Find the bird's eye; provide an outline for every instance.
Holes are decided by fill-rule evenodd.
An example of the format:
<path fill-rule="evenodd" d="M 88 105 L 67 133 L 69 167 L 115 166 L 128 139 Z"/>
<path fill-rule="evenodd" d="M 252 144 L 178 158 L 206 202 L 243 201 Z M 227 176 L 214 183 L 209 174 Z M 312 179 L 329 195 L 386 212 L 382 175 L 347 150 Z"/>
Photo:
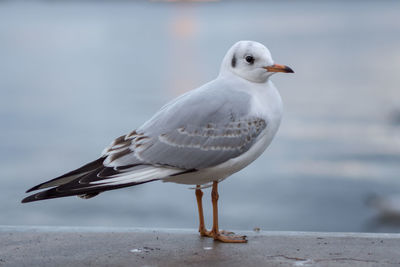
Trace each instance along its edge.
<path fill-rule="evenodd" d="M 249 55 L 248 54 L 245 58 L 246 62 L 250 64 L 253 64 L 255 59 L 254 58 L 253 56 Z"/>

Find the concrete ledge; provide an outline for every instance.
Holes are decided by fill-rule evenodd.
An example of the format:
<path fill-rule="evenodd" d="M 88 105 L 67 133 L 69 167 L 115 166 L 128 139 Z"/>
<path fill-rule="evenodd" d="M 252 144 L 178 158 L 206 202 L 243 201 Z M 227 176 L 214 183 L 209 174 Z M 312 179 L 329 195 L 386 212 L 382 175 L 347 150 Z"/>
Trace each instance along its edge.
<path fill-rule="evenodd" d="M 195 230 L 159 229 L 155 230 L 132 228 L 92 228 L 50 227 L 24 227 L 0 226 L 0 266 L 117 266 L 267 266 L 400 266 L 400 234 L 321 233 L 285 232 L 240 232 L 248 235 L 249 243 L 245 244 L 226 244 L 215 242 L 208 238 L 200 238 Z"/>

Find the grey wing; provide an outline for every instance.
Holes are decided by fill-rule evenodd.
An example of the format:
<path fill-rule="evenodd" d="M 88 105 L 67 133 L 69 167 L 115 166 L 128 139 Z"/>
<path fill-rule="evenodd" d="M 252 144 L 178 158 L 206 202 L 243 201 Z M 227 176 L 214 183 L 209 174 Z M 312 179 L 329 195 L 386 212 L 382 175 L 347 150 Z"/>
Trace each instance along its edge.
<path fill-rule="evenodd" d="M 261 132 L 266 126 L 265 120 L 257 118 L 247 118 L 224 124 L 216 124 L 210 123 L 199 126 L 187 125 L 160 135 L 152 141 L 146 149 L 138 153 L 139 157 L 145 161 L 154 164 L 166 165 L 186 169 L 200 169 L 215 166 L 240 155 L 248 150 L 254 143 Z"/>
<path fill-rule="evenodd" d="M 209 90 L 206 92 L 202 90 L 189 94 L 166 106 L 150 120 L 138 130 L 119 138 L 109 147 L 105 150 L 103 155 L 108 156 L 105 162 L 106 166 L 117 166 L 142 163 L 173 167 L 188 170 L 212 167 L 243 154 L 258 140 L 259 135 L 267 126 L 267 122 L 263 118 L 248 116 L 250 96 L 245 93 L 234 91 Z"/>

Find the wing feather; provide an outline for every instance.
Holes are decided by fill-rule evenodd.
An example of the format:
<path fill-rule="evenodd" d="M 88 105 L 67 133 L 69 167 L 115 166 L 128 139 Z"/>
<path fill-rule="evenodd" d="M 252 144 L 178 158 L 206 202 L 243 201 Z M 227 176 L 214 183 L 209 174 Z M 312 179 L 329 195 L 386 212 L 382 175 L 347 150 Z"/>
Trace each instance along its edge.
<path fill-rule="evenodd" d="M 215 166 L 240 155 L 247 151 L 258 139 L 268 123 L 265 118 L 251 115 L 249 110 L 251 98 L 249 94 L 240 91 L 220 90 L 211 86 L 207 88 L 195 91 L 184 95 L 163 107 L 158 113 L 141 127 L 129 134 L 114 141 L 105 151 L 105 165 L 112 167 L 140 162 L 146 164 L 169 166 L 186 170 L 201 169 Z M 129 146 L 129 151 L 125 150 L 123 154 L 121 149 L 127 149 Z"/>

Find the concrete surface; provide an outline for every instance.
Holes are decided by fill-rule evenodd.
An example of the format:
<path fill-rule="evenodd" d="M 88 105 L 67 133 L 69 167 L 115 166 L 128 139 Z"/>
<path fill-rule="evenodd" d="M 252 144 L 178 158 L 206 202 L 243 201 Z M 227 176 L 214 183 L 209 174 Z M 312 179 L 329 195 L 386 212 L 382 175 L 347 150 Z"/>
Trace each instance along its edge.
<path fill-rule="evenodd" d="M 246 232 L 250 241 L 246 244 L 227 244 L 216 242 L 208 238 L 200 238 L 194 230 L 170 230 L 166 229 L 158 230 L 111 228 L 79 228 L 57 227 L 20 227 L 0 226 L 0 266 L 153 266 L 308 266 L 400 266 L 400 234 L 315 233 L 291 232 Z"/>

